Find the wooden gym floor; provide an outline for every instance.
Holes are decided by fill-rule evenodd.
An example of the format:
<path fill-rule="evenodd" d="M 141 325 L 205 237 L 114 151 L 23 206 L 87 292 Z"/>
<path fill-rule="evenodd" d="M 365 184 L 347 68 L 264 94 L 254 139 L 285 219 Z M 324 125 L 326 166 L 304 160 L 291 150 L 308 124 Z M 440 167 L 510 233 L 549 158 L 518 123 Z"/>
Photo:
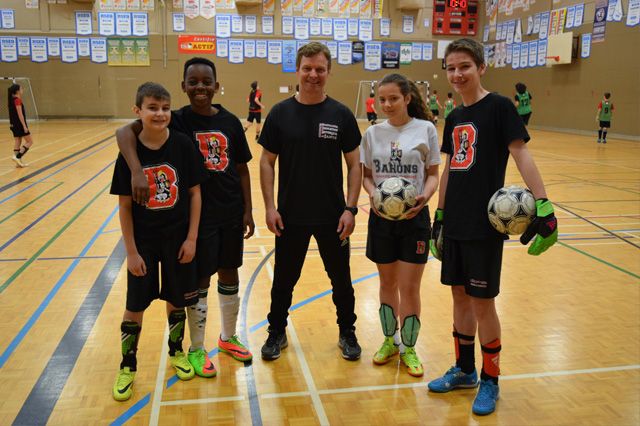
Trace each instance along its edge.
<path fill-rule="evenodd" d="M 352 238 L 352 275 L 356 294 L 357 334 L 364 351 L 360 362 L 343 361 L 336 345 L 338 332 L 326 274 L 313 243 L 295 294 L 288 331 L 290 345 L 277 362 L 263 362 L 258 354 L 265 337 L 275 239 L 266 229 L 258 176 L 259 145 L 251 143 L 254 160 L 250 163 L 256 235 L 247 241 L 241 275 L 242 305 L 237 328 L 247 339 L 257 359 L 248 367 L 214 351 L 219 374 L 217 378 L 177 382 L 167 362 L 166 345 L 167 332 L 163 303 L 155 302 L 146 314 L 139 350 L 134 396 L 126 403 L 113 402 L 110 391 L 120 361 L 119 328 L 126 294 L 125 255 L 120 237 L 116 198 L 108 193 L 117 148 L 112 134 L 121 123 L 98 121 L 61 122 L 51 121 L 32 124 L 35 145 L 25 158 L 30 167 L 18 170 L 10 159 L 13 141 L 8 130 L 2 131 L 0 165 L 0 310 L 0 352 L 0 424 L 105 424 L 338 425 L 489 424 L 512 425 L 638 424 L 640 420 L 640 143 L 611 139 L 605 146 L 588 137 L 533 130 L 530 145 L 559 217 L 560 242 L 545 254 L 534 258 L 516 241 L 506 242 L 501 296 L 497 299 L 503 327 L 501 397 L 495 414 L 482 418 L 471 415 L 472 389 L 440 395 L 427 393 L 426 382 L 442 374 L 453 362 L 451 299 L 448 289 L 439 284 L 439 261 L 429 260 L 422 283 L 422 331 L 416 348 L 425 366 L 425 378 L 412 378 L 396 362 L 374 367 L 370 359 L 382 340 L 378 316 L 378 282 L 375 265 L 365 258 L 367 196 L 361 195 L 356 231 Z M 217 297 L 212 290 L 207 335 L 208 350 L 213 350 L 219 328 Z M 514 166 L 510 162 L 506 183 L 522 183 Z"/>

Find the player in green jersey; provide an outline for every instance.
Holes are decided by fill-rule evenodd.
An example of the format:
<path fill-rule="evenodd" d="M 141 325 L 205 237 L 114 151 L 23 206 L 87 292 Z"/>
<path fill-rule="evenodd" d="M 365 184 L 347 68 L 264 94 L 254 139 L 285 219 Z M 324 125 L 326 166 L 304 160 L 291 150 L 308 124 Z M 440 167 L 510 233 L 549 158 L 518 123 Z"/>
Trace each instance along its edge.
<path fill-rule="evenodd" d="M 614 108 L 614 106 L 610 99 L 612 93 L 608 92 L 604 92 L 604 97 L 598 105 L 598 111 L 596 117 L 596 121 L 599 122 L 598 138 L 597 142 L 605 144 L 607 143 L 606 138 L 608 129 L 610 128 L 612 115 Z"/>

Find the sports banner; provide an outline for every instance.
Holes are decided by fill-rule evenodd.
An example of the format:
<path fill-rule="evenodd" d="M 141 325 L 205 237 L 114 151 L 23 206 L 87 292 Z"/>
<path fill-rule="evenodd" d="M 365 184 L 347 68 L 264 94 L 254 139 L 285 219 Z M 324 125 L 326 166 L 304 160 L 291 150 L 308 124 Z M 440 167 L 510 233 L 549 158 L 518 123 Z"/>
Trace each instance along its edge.
<path fill-rule="evenodd" d="M 215 54 L 216 37 L 211 35 L 178 35 L 178 52 L 185 54 Z"/>

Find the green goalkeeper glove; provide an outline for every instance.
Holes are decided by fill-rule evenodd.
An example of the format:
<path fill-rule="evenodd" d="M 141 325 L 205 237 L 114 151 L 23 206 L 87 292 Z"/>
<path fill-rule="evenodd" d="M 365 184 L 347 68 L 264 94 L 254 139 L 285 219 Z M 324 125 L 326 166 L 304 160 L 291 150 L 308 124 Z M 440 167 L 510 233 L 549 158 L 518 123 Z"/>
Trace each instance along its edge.
<path fill-rule="evenodd" d="M 550 247 L 557 242 L 558 237 L 557 220 L 554 214 L 554 210 L 551 202 L 547 199 L 536 199 L 536 217 L 521 236 L 520 241 L 525 246 L 535 235 L 535 239 L 528 249 L 528 254 L 533 255 L 539 255 L 545 251 Z"/>
<path fill-rule="evenodd" d="M 431 233 L 431 238 L 429 242 L 430 250 L 433 256 L 438 260 L 442 260 L 443 238 L 443 223 L 444 211 L 441 209 L 436 209 L 434 216 L 434 220 Z"/>

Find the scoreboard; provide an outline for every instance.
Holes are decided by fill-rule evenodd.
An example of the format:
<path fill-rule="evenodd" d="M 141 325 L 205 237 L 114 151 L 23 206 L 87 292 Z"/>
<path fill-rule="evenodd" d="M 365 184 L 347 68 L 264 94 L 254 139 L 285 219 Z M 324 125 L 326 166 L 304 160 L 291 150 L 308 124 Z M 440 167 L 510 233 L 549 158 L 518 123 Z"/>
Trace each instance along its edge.
<path fill-rule="evenodd" d="M 432 34 L 437 35 L 475 35 L 478 24 L 478 0 L 434 0 L 433 5 L 433 17 Z"/>

